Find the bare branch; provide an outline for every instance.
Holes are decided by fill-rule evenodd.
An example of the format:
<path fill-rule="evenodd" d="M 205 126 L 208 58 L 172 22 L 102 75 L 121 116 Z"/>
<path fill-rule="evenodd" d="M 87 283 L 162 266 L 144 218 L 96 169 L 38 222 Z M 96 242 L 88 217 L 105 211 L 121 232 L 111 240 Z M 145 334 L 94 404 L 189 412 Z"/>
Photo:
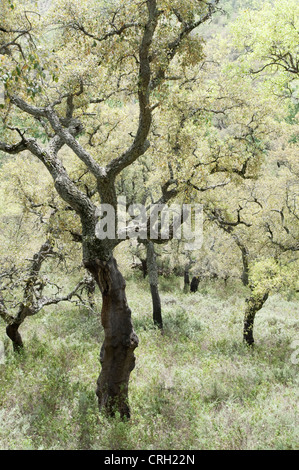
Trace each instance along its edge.
<path fill-rule="evenodd" d="M 138 157 L 144 154 L 149 147 L 149 143 L 147 139 L 151 125 L 152 119 L 152 114 L 150 106 L 150 82 L 151 78 L 150 57 L 150 50 L 158 20 L 159 12 L 157 9 L 156 0 L 147 0 L 148 16 L 148 20 L 145 26 L 144 31 L 139 50 L 139 77 L 138 90 L 139 112 L 139 123 L 137 132 L 132 145 L 123 155 L 113 160 L 107 165 L 106 169 L 108 177 L 112 176 L 114 177 L 118 174 L 125 168 L 135 161 Z"/>

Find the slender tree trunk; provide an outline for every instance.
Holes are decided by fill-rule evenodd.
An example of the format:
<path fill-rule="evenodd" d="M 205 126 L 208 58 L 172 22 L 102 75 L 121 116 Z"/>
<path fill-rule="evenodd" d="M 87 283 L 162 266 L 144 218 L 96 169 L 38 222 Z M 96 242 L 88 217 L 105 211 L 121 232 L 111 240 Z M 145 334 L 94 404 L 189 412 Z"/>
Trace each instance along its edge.
<path fill-rule="evenodd" d="M 247 286 L 249 283 L 249 253 L 248 249 L 240 239 L 234 233 L 233 237 L 235 241 L 241 252 L 242 258 L 243 269 L 242 271 L 241 280 L 244 286 Z"/>
<path fill-rule="evenodd" d="M 184 293 L 185 293 L 189 292 L 190 288 L 190 282 L 189 271 L 190 270 L 186 269 L 184 271 Z"/>
<path fill-rule="evenodd" d="M 154 323 L 159 329 L 163 329 L 162 311 L 161 306 L 160 296 L 159 294 L 158 285 L 154 284 L 150 284 L 151 295 L 152 299 L 153 311 L 153 319 Z"/>
<path fill-rule="evenodd" d="M 147 264 L 149 279 L 151 294 L 152 298 L 153 312 L 153 319 L 154 323 L 159 329 L 163 329 L 162 311 L 161 307 L 161 303 L 158 286 L 158 270 L 156 260 L 156 255 L 153 242 L 150 241 L 146 243 L 147 253 Z"/>
<path fill-rule="evenodd" d="M 246 286 L 249 284 L 249 254 L 247 248 L 244 246 L 241 247 L 242 256 L 243 270 L 241 278 L 243 285 Z"/>
<path fill-rule="evenodd" d="M 24 321 L 27 316 L 31 316 L 36 314 L 38 310 L 35 309 L 33 305 L 33 292 L 35 283 L 38 278 L 42 264 L 47 257 L 54 254 L 53 247 L 50 240 L 48 239 L 33 256 L 33 258 L 29 273 L 24 290 L 23 301 L 20 305 L 18 312 L 15 318 L 10 322 L 6 328 L 6 333 L 13 343 L 13 349 L 18 352 L 24 347 L 21 335 L 18 330 L 20 326 Z"/>
<path fill-rule="evenodd" d="M 94 275 L 95 279 L 101 290 L 103 303 L 102 302 L 101 320 L 105 335 L 103 344 L 101 350 L 100 359 L 102 367 L 100 375 L 97 382 L 97 392 L 99 408 L 105 410 L 110 416 L 114 416 L 116 412 L 119 412 L 121 417 L 130 417 L 130 411 L 128 401 L 128 387 L 130 374 L 135 366 L 135 360 L 134 351 L 138 344 L 138 338 L 133 329 L 131 318 L 131 311 L 128 306 L 125 291 L 125 281 L 117 266 L 116 260 L 112 257 L 107 261 L 103 261 L 96 259 L 85 263 L 86 268 Z"/>
<path fill-rule="evenodd" d="M 145 259 L 141 259 L 141 266 L 143 274 L 143 278 L 145 279 L 148 273 L 147 268 L 147 260 Z"/>
<path fill-rule="evenodd" d="M 85 283 L 88 299 L 90 313 L 92 314 L 94 313 L 96 309 L 95 296 L 95 291 L 96 285 L 94 277 L 89 275 L 89 277 L 85 279 Z"/>
<path fill-rule="evenodd" d="M 247 304 L 245 311 L 244 325 L 243 338 L 246 343 L 250 346 L 254 344 L 253 330 L 254 326 L 254 322 L 256 313 L 262 308 L 268 297 L 269 293 L 267 291 L 264 295 L 257 297 L 253 295 L 246 300 Z"/>

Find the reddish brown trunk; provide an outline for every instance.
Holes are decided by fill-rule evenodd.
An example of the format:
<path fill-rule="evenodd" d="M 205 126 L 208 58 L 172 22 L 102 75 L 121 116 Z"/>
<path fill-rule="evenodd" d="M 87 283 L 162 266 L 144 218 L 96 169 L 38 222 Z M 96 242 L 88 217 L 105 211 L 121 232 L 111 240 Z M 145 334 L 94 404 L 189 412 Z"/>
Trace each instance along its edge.
<path fill-rule="evenodd" d="M 100 357 L 102 368 L 100 375 L 97 382 L 97 393 L 100 409 L 106 410 L 108 414 L 112 416 L 118 411 L 121 417 L 130 417 L 130 411 L 128 403 L 128 387 L 130 374 L 135 366 L 135 360 L 134 351 L 138 344 L 138 338 L 133 329 L 131 318 L 131 311 L 128 306 L 125 291 L 125 281 L 118 268 L 115 260 L 112 256 L 109 261 L 102 261 L 97 259 L 91 263 L 86 263 L 86 266 L 94 276 L 101 290 L 103 302 L 102 306 L 101 319 L 105 335 Z"/>

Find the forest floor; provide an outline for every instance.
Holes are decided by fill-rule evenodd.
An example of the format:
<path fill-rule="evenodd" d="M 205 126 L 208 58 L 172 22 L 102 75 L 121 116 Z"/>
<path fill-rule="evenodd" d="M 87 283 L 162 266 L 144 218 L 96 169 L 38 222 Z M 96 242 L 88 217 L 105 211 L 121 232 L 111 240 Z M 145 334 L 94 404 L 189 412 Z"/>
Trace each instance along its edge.
<path fill-rule="evenodd" d="M 164 324 L 164 334 L 153 327 L 151 315 L 151 301 L 147 281 L 128 279 L 127 298 L 132 311 L 133 323 L 140 342 L 136 352 L 136 367 L 131 375 L 130 388 L 131 421 L 104 418 L 98 411 L 95 393 L 96 380 L 100 370 L 99 351 L 103 336 L 99 316 L 66 304 L 47 310 L 32 318 L 28 318 L 22 328 L 26 349 L 24 354 L 16 356 L 6 338 L 1 324 L 0 338 L 7 346 L 5 364 L 0 365 L 0 449 L 78 449 L 133 450 L 254 449 L 299 449 L 299 435 L 298 393 L 299 377 L 299 355 L 292 347 L 292 343 L 299 338 L 299 297 L 285 298 L 278 295 L 271 296 L 257 316 L 255 326 L 255 346 L 252 351 L 242 343 L 242 327 L 246 290 L 233 282 L 226 287 L 221 282 L 201 283 L 196 294 L 183 294 L 179 279 L 160 279 Z"/>

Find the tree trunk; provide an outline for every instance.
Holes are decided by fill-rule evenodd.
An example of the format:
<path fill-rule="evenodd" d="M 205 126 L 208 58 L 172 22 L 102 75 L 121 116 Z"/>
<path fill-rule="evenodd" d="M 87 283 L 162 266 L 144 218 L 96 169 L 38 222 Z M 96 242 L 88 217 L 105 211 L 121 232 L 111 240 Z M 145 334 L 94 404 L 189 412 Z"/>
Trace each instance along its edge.
<path fill-rule="evenodd" d="M 253 330 L 255 317 L 256 313 L 262 308 L 268 297 L 269 293 L 267 292 L 262 296 L 256 297 L 253 295 L 246 300 L 247 304 L 245 311 L 244 326 L 243 337 L 244 341 L 250 346 L 254 344 Z"/>
<path fill-rule="evenodd" d="M 159 329 L 163 329 L 163 323 L 162 316 L 161 303 L 159 294 L 158 285 L 152 284 L 150 284 L 150 288 L 151 292 L 153 309 L 153 319 L 154 323 Z"/>
<path fill-rule="evenodd" d="M 147 270 L 147 260 L 145 259 L 141 259 L 141 266 L 143 274 L 143 278 L 145 279 L 147 275 L 148 271 Z"/>
<path fill-rule="evenodd" d="M 19 352 L 23 349 L 24 345 L 23 344 L 22 338 L 18 330 L 20 323 L 18 322 L 14 322 L 6 327 L 6 332 L 7 336 L 12 340 L 13 346 L 14 351 Z"/>
<path fill-rule="evenodd" d="M 22 303 L 21 304 L 18 313 L 14 319 L 10 322 L 6 328 L 6 332 L 7 336 L 12 340 L 13 346 L 14 351 L 19 352 L 24 348 L 24 346 L 21 335 L 18 330 L 26 318 L 26 317 L 35 314 L 30 309 L 30 308 Z"/>
<path fill-rule="evenodd" d="M 135 366 L 135 360 L 134 351 L 138 344 L 138 338 L 133 329 L 131 318 L 131 311 L 128 306 L 125 291 L 125 281 L 117 266 L 116 260 L 111 256 L 108 261 L 103 261 L 96 259 L 85 263 L 86 268 L 92 273 L 101 290 L 103 303 L 102 302 L 101 320 L 104 331 L 104 342 L 101 349 L 100 360 L 102 367 L 100 375 L 97 382 L 97 393 L 100 410 L 105 410 L 110 416 L 114 416 L 117 411 L 121 417 L 130 417 L 130 411 L 128 401 L 128 391 L 129 377 L 131 372 Z"/>
<path fill-rule="evenodd" d="M 191 283 L 190 287 L 190 291 L 193 293 L 197 292 L 199 283 L 200 281 L 199 277 L 193 277 Z"/>
<path fill-rule="evenodd" d="M 242 258 L 243 268 L 241 279 L 244 286 L 248 286 L 249 282 L 249 256 L 247 248 L 244 246 L 242 246 L 241 250 L 242 254 Z"/>
<path fill-rule="evenodd" d="M 234 233 L 233 237 L 235 241 L 241 252 L 242 258 L 243 269 L 242 271 L 241 280 L 244 286 L 248 286 L 249 282 L 249 252 L 247 247 Z"/>
<path fill-rule="evenodd" d="M 190 270 L 186 269 L 184 271 L 184 293 L 185 293 L 189 292 L 190 286 L 190 282 L 189 271 Z"/>
<path fill-rule="evenodd" d="M 92 314 L 94 313 L 96 309 L 95 296 L 95 291 L 96 285 L 94 277 L 89 275 L 89 277 L 85 278 L 85 285 L 87 293 L 89 306 L 90 313 Z"/>
<path fill-rule="evenodd" d="M 146 245 L 147 251 L 147 265 L 151 292 L 153 309 L 153 319 L 154 323 L 159 329 L 163 329 L 163 325 L 161 305 L 160 297 L 158 287 L 158 270 L 156 260 L 156 255 L 153 242 L 149 241 Z"/>

